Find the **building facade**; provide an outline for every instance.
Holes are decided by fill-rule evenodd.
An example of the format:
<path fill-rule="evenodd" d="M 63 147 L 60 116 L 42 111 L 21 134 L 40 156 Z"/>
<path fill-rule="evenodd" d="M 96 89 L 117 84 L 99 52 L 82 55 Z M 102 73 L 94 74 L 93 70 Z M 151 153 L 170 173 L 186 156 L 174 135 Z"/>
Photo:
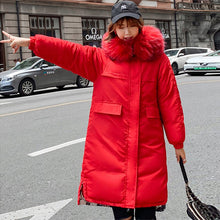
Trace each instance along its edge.
<path fill-rule="evenodd" d="M 59 38 L 79 43 L 85 45 L 100 47 L 103 34 L 106 32 L 108 24 L 110 20 L 111 7 L 116 2 L 112 0 L 92 0 L 88 1 L 66 0 L 0 0 L 0 30 L 4 30 L 15 36 L 28 37 L 37 34 L 42 34 Z M 184 46 L 200 46 L 209 47 L 215 50 L 220 49 L 220 0 L 179 0 L 135 0 L 139 5 L 144 21 L 146 25 L 152 25 L 158 27 L 161 31 L 164 37 L 166 44 L 166 48 L 172 48 Z M 26 48 L 21 48 L 19 52 L 13 54 L 11 48 L 7 45 L 0 44 L 0 69 L 3 70 L 9 69 L 15 65 L 14 60 L 20 58 L 22 60 L 34 55 L 31 51 Z M 4 36 L 0 32 L 0 40 Z"/>

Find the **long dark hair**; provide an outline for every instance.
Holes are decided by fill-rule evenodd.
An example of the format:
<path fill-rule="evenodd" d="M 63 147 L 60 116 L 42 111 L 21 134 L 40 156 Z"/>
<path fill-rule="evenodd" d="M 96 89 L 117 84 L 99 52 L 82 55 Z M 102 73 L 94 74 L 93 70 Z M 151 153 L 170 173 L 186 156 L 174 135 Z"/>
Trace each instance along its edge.
<path fill-rule="evenodd" d="M 115 31 L 117 26 L 121 26 L 124 20 L 126 19 L 127 23 L 132 26 L 137 26 L 139 29 L 139 33 L 144 25 L 144 22 L 142 18 L 138 19 L 133 18 L 129 17 L 125 17 L 120 19 L 115 23 L 113 25 L 112 21 L 108 26 L 108 31 L 109 35 L 108 36 L 105 40 L 109 41 L 113 38 L 117 36 L 116 35 Z"/>

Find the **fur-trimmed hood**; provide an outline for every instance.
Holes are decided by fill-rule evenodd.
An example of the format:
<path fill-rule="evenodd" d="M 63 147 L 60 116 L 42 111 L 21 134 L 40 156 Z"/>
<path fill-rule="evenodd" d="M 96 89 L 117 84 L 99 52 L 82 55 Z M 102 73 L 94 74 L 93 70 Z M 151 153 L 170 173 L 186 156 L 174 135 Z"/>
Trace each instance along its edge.
<path fill-rule="evenodd" d="M 104 34 L 102 41 L 102 47 L 106 55 L 111 59 L 117 61 L 128 61 L 133 58 L 137 58 L 143 61 L 151 61 L 155 59 L 161 55 L 163 53 L 164 49 L 164 40 L 160 30 L 152 26 L 144 26 L 141 31 L 139 35 L 131 42 L 127 42 L 118 38 L 117 36 L 109 41 L 104 39 L 106 39 L 108 35 L 108 32 Z"/>

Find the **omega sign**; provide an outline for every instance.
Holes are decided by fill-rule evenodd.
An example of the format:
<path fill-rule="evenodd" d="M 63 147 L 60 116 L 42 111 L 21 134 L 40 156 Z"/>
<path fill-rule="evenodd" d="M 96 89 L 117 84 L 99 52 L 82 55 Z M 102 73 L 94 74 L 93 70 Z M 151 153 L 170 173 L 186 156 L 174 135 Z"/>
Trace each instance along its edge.
<path fill-rule="evenodd" d="M 97 34 L 97 29 L 95 28 L 91 28 L 91 34 L 89 35 L 90 34 L 85 35 L 85 39 L 88 41 L 95 40 L 101 40 L 102 39 L 102 35 L 101 34 Z"/>

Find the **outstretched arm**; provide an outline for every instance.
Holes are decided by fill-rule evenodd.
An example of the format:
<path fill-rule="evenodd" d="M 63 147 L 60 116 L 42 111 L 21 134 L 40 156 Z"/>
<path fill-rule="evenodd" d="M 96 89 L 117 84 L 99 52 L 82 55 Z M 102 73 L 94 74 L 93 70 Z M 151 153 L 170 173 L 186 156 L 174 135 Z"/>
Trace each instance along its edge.
<path fill-rule="evenodd" d="M 29 47 L 29 49 L 33 51 L 35 55 L 40 57 L 46 60 L 72 72 L 90 80 L 90 81 L 94 82 L 98 76 L 103 70 L 103 59 L 104 57 L 101 49 L 89 46 L 83 46 L 83 45 L 64 40 L 56 38 L 43 35 L 35 35 L 34 37 L 26 38 L 16 37 L 5 32 L 2 33 L 9 39 L 0 41 L 2 43 L 9 43 L 15 53 L 19 48 L 19 47 L 24 46 Z"/>

